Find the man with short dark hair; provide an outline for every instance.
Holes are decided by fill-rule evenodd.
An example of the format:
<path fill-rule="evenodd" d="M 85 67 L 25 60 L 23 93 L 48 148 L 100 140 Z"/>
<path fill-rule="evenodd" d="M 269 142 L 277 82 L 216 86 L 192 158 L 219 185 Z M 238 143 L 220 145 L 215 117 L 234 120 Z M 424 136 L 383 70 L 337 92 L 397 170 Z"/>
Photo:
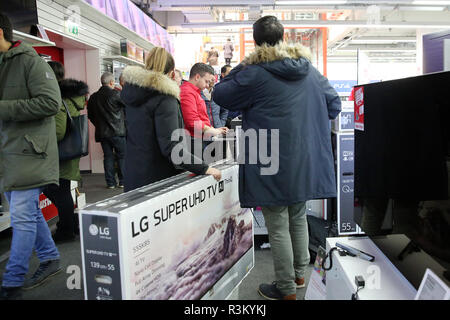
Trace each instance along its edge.
<path fill-rule="evenodd" d="M 243 129 L 256 133 L 259 142 L 257 146 L 258 152 L 265 147 L 278 157 L 278 171 L 267 175 L 262 174 L 262 169 L 268 165 L 262 159 L 258 159 L 256 164 L 247 162 L 252 153 L 252 146 L 245 145 L 245 163 L 240 165 L 240 175 L 239 188 L 241 207 L 252 207 L 261 206 L 268 232 L 273 255 L 276 280 L 273 284 L 261 284 L 258 291 L 265 298 L 275 300 L 285 299 L 292 300 L 296 299 L 296 289 L 305 286 L 304 279 L 306 267 L 309 263 L 308 232 L 305 208 L 305 201 L 313 199 L 323 199 L 336 197 L 336 186 L 329 120 L 336 118 L 341 109 L 340 98 L 328 81 L 310 62 L 310 51 L 301 45 L 290 46 L 282 42 L 284 31 L 282 24 L 273 16 L 265 16 L 254 23 L 252 32 L 257 47 L 240 65 L 234 68 L 226 78 L 216 85 L 213 96 L 215 102 L 226 107 L 230 110 L 242 110 Z M 265 136 L 267 145 L 261 146 L 261 139 Z"/>
<path fill-rule="evenodd" d="M 181 90 L 180 94 L 182 114 L 186 129 L 187 129 L 192 137 L 194 137 L 194 131 L 204 135 L 206 139 L 226 133 L 228 129 L 223 127 L 218 128 L 214 128 L 209 119 L 207 113 L 205 101 L 201 98 L 201 91 L 209 87 L 210 83 L 214 81 L 214 69 L 210 66 L 203 63 L 197 63 L 191 68 L 189 80 L 183 83 L 180 88 Z M 203 139 L 203 136 L 196 136 L 195 138 Z"/>
<path fill-rule="evenodd" d="M 52 238 L 51 233 L 39 207 L 39 196 L 45 186 L 59 183 L 59 168 L 57 142 L 54 116 L 58 111 L 61 104 L 61 94 L 55 75 L 50 67 L 36 52 L 33 48 L 19 41 L 13 42 L 12 26 L 7 16 L 0 13 L 0 181 L 0 191 L 4 192 L 9 205 L 13 232 L 9 257 L 2 280 L 0 300 L 20 299 L 22 288 L 31 289 L 41 284 L 44 280 L 60 271 L 60 255 Z M 25 280 L 33 247 L 41 264 L 31 278 Z"/>
<path fill-rule="evenodd" d="M 228 113 L 229 113 L 227 109 L 220 106 L 210 97 L 209 102 L 211 111 L 210 120 L 211 123 L 215 128 L 226 127 Z M 220 79 L 222 79 L 226 77 L 230 72 L 232 68 L 232 66 L 228 65 L 224 65 L 221 69 L 221 75 Z M 212 83 L 210 88 L 211 96 L 214 89 L 214 85 Z"/>
<path fill-rule="evenodd" d="M 104 153 L 104 167 L 106 184 L 108 189 L 113 189 L 117 186 L 123 189 L 123 174 L 126 143 L 126 133 L 125 124 L 124 105 L 120 99 L 119 92 L 115 89 L 115 82 L 114 75 L 109 72 L 105 72 L 101 77 L 102 87 L 90 97 L 87 107 L 88 113 L 88 117 L 95 127 L 95 138 L 96 142 L 100 142 Z M 118 186 L 116 180 L 116 168 L 115 164 L 116 158 L 118 163 L 117 169 L 117 173 L 119 181 Z"/>

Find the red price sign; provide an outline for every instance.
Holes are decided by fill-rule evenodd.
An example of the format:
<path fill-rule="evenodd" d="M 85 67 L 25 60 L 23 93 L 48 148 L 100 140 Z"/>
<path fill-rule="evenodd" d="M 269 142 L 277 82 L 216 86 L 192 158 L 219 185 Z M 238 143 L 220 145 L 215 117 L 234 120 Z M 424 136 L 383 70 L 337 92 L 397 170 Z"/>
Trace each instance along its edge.
<path fill-rule="evenodd" d="M 355 89 L 355 95 L 354 104 L 355 108 L 354 112 L 355 122 L 355 130 L 365 131 L 364 130 L 364 87 L 359 87 Z"/>

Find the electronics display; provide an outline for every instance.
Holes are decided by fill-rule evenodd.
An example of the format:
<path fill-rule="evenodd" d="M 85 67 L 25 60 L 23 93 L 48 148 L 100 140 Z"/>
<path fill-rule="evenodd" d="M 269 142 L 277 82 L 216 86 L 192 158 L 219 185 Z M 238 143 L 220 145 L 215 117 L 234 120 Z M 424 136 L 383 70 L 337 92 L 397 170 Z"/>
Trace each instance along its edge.
<path fill-rule="evenodd" d="M 131 0 L 84 0 L 84 1 L 111 18 L 118 22 L 122 25 L 135 32 L 143 38 L 148 40 L 155 46 L 159 46 L 164 48 L 173 55 L 174 52 L 173 37 L 163 28 L 141 10 Z"/>
<path fill-rule="evenodd" d="M 355 220 L 365 233 L 374 238 L 388 234 L 404 234 L 412 241 L 405 253 L 410 255 L 421 249 L 444 264 L 450 265 L 450 202 L 449 198 L 450 154 L 450 99 L 448 99 L 448 85 L 450 81 L 450 71 L 371 84 L 355 87 L 355 123 L 355 160 L 354 167 Z M 415 267 L 397 259 L 401 251 L 392 256 L 387 255 L 400 271 Z M 386 216 L 391 216 L 392 228 L 386 229 L 382 227 Z M 426 269 L 416 271 L 422 277 Z M 388 252 L 386 246 L 380 250 Z M 438 276 L 446 278 L 442 272 Z"/>
<path fill-rule="evenodd" d="M 371 261 L 371 262 L 375 260 L 374 256 L 364 252 L 358 249 L 351 246 L 342 244 L 343 243 L 336 242 L 336 247 L 337 247 L 343 250 L 349 254 L 353 256 L 357 257 L 364 260 Z"/>

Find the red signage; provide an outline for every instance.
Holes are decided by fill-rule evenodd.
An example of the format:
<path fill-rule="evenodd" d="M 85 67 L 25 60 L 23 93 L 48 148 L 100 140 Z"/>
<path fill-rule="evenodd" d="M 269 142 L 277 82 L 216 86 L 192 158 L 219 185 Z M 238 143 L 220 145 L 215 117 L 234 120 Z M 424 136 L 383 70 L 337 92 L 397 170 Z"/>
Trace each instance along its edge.
<path fill-rule="evenodd" d="M 364 130 L 364 87 L 360 86 L 362 87 L 359 87 L 355 88 L 354 95 L 354 104 L 355 108 L 354 112 L 355 122 L 355 130 L 365 131 Z"/>
<path fill-rule="evenodd" d="M 39 199 L 39 206 L 41 210 L 46 221 L 48 221 L 58 215 L 58 211 L 56 207 L 44 194 L 40 194 Z"/>

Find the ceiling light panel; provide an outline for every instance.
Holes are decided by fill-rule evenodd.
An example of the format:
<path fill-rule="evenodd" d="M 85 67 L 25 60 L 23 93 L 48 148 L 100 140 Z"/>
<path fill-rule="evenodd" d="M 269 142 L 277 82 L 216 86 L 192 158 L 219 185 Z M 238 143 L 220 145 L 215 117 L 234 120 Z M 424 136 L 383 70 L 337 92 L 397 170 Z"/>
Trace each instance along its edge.
<path fill-rule="evenodd" d="M 414 5 L 443 5 L 445 6 L 450 5 L 450 1 L 442 1 L 426 0 L 428 1 L 423 0 L 419 1 L 418 0 L 411 3 Z"/>
<path fill-rule="evenodd" d="M 347 2 L 347 0 L 332 0 L 326 1 L 328 0 L 318 1 L 311 1 L 307 0 L 303 1 L 297 1 L 293 0 L 295 1 L 276 1 L 276 5 L 333 5 L 346 4 Z"/>

